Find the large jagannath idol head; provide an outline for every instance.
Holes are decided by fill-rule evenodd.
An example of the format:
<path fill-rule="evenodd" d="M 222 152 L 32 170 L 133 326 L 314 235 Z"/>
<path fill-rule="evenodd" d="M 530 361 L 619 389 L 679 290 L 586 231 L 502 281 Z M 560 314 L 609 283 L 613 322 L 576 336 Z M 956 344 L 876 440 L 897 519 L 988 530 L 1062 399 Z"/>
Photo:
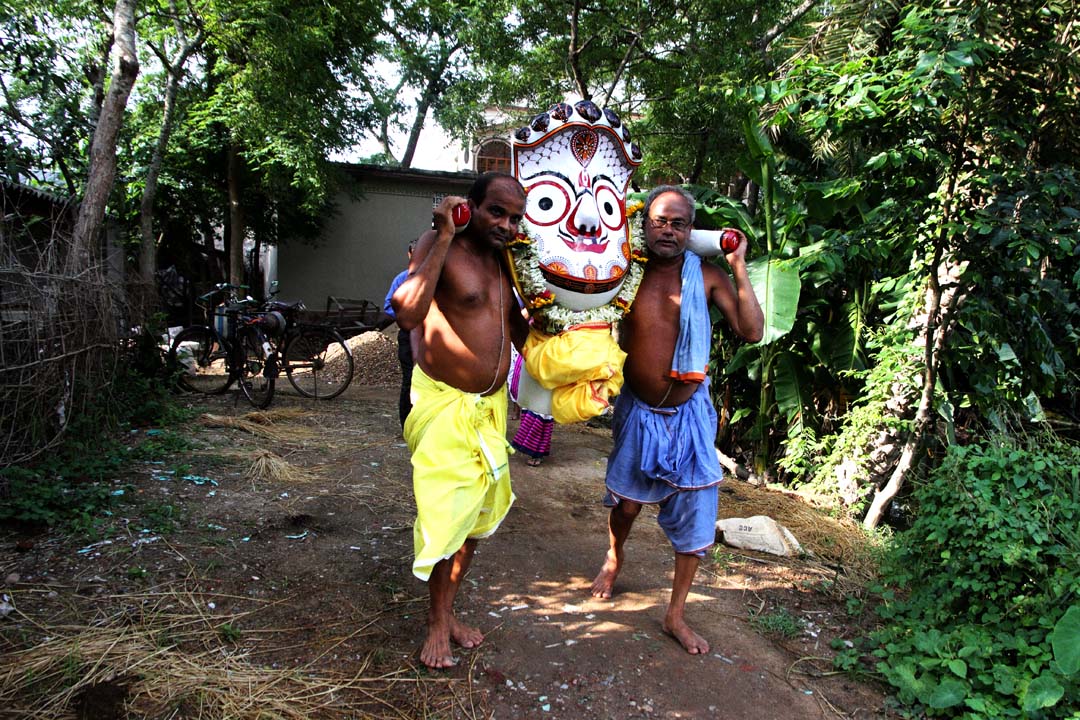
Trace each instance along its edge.
<path fill-rule="evenodd" d="M 534 117 L 529 126 L 518 129 L 513 136 L 514 173 L 527 191 L 525 216 L 543 277 L 556 302 L 574 311 L 603 306 L 614 298 L 627 273 L 631 255 L 629 229 L 625 211 L 625 198 L 629 182 L 642 157 L 618 115 L 585 99 L 574 104 L 558 103 Z"/>

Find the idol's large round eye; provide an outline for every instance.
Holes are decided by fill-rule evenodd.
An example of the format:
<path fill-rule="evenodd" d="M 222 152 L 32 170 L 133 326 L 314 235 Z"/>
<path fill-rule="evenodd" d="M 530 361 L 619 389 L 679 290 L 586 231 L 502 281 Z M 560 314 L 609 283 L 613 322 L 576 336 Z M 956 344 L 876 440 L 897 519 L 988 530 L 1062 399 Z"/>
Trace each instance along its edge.
<path fill-rule="evenodd" d="M 571 194 L 566 183 L 562 179 L 549 176 L 537 182 L 529 184 L 527 192 L 526 219 L 531 223 L 538 226 L 550 226 L 560 221 L 567 213 L 571 206 Z"/>
<path fill-rule="evenodd" d="M 601 220 L 605 226 L 612 230 L 619 230 L 625 224 L 625 213 L 623 204 L 620 197 L 612 187 L 605 184 L 599 184 L 595 189 L 595 196 L 598 212 Z"/>

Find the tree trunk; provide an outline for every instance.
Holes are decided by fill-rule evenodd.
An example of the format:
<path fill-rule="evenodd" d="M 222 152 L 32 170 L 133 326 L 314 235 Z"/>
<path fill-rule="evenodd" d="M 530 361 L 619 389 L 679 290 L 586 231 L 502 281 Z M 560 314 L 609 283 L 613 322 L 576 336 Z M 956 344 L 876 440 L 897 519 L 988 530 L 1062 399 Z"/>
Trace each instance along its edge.
<path fill-rule="evenodd" d="M 165 92 L 162 124 L 145 181 L 140 208 L 140 229 L 141 241 L 139 259 L 139 279 L 148 290 L 153 290 L 157 268 L 157 241 L 153 234 L 153 209 L 160 172 L 172 129 L 179 84 L 182 78 L 187 60 L 202 42 L 201 34 L 192 42 L 184 44 L 174 62 L 169 62 L 162 51 L 158 53 L 168 74 Z"/>
<path fill-rule="evenodd" d="M 591 95 L 588 88 L 588 79 L 581 65 L 581 56 L 589 41 L 579 45 L 579 20 L 582 4 L 580 0 L 573 0 L 573 5 L 570 16 L 570 33 L 568 55 L 568 64 L 573 82 L 578 93 L 583 100 L 591 100 Z"/>
<path fill-rule="evenodd" d="M 382 148 L 383 154 L 388 158 L 395 158 L 392 148 L 389 134 L 391 111 L 387 103 L 373 85 L 365 79 L 364 86 L 373 104 L 378 110 L 380 121 L 378 140 Z M 405 85 L 405 77 L 400 77 L 396 85 L 389 94 L 390 97 L 398 97 Z"/>
<path fill-rule="evenodd" d="M 698 136 L 697 141 L 698 148 L 695 157 L 694 164 L 687 178 L 688 184 L 699 184 L 704 167 L 703 165 L 710 136 L 710 132 L 708 128 L 704 128 Z"/>
<path fill-rule="evenodd" d="M 787 16 L 783 18 L 754 41 L 752 45 L 763 53 L 766 53 L 771 43 L 797 21 L 818 4 L 819 0 L 804 0 L 801 4 L 792 10 Z"/>
<path fill-rule="evenodd" d="M 619 66 L 614 74 L 602 100 L 602 105 L 606 106 L 610 104 L 611 98 L 615 91 L 625 71 L 629 64 L 641 39 L 641 35 L 637 32 L 633 32 L 633 38 L 627 47 Z"/>
<path fill-rule="evenodd" d="M 245 232 L 244 217 L 241 199 L 241 177 L 242 159 L 235 144 L 230 143 L 228 150 L 228 181 L 229 217 L 229 283 L 235 285 L 242 285 L 244 278 L 243 249 Z"/>
<path fill-rule="evenodd" d="M 736 171 L 735 175 L 729 180 L 727 191 L 727 196 L 737 200 L 742 200 L 745 195 L 747 185 L 749 181 L 748 177 L 741 171 Z"/>
<path fill-rule="evenodd" d="M 884 514 L 885 510 L 898 493 L 914 465 L 915 455 L 921 446 L 932 408 L 934 392 L 933 382 L 936 376 L 933 330 L 940 308 L 941 298 L 940 286 L 935 277 L 931 282 L 927 305 L 926 320 L 922 339 L 925 343 L 925 355 L 926 359 L 922 390 L 912 429 L 904 443 L 900 458 L 886 483 L 876 493 L 863 521 L 864 526 L 870 529 L 876 528 Z"/>
<path fill-rule="evenodd" d="M 116 168 L 116 142 L 128 98 L 138 75 L 139 65 L 135 48 L 134 0 L 118 0 L 114 10 L 114 39 L 117 61 L 113 70 L 111 82 L 93 138 L 86 189 L 79 210 L 74 232 L 71 259 L 77 269 L 83 269 L 90 266 L 95 244 L 103 221 L 108 198 L 113 186 Z"/>
<path fill-rule="evenodd" d="M 921 330 L 917 343 L 924 347 L 924 371 L 921 391 L 911 430 L 903 441 L 898 459 L 887 480 L 876 492 L 863 522 L 864 526 L 873 529 L 879 524 L 888 506 L 902 488 L 908 476 L 915 466 L 916 455 L 921 447 L 932 418 L 934 393 L 941 354 L 955 327 L 954 317 L 967 295 L 966 290 L 958 283 L 967 263 L 960 263 L 950 259 L 936 265 L 927 294 L 925 314 L 918 320 Z M 911 400 L 902 393 L 889 401 L 886 406 L 892 417 L 901 418 L 906 416 Z M 885 430 L 874 445 L 893 448 L 900 444 L 900 438 L 895 436 L 895 431 Z M 880 464 L 888 458 L 875 458 L 871 452 L 871 460 Z M 886 427 L 895 427 L 895 424 L 882 423 Z"/>
<path fill-rule="evenodd" d="M 257 232 L 254 235 L 254 242 L 251 259 L 251 274 L 249 283 L 251 290 L 251 295 L 256 298 L 266 298 L 266 291 L 262 273 L 261 260 L 261 252 L 262 248 L 261 233 Z"/>
<path fill-rule="evenodd" d="M 756 215 L 759 202 L 760 186 L 752 181 L 748 181 L 744 187 L 745 196 L 743 200 L 748 212 L 752 217 Z"/>
<path fill-rule="evenodd" d="M 97 52 L 88 63 L 85 70 L 86 77 L 92 90 L 89 108 L 87 114 L 90 127 L 96 128 L 99 122 L 106 96 L 105 81 L 108 74 L 113 47 L 116 43 L 116 27 L 115 20 L 110 20 L 105 23 L 106 36 L 102 40 Z M 89 157 L 92 153 L 93 138 L 91 138 L 91 146 L 86 150 Z"/>
<path fill-rule="evenodd" d="M 401 160 L 401 167 L 406 168 L 411 167 L 417 144 L 426 119 L 427 114 L 433 102 L 442 90 L 442 77 L 451 59 L 460 46 L 456 45 L 445 51 L 436 68 L 432 69 L 431 73 L 428 77 L 428 81 L 420 98 L 417 103 L 417 107 L 407 144 Z"/>

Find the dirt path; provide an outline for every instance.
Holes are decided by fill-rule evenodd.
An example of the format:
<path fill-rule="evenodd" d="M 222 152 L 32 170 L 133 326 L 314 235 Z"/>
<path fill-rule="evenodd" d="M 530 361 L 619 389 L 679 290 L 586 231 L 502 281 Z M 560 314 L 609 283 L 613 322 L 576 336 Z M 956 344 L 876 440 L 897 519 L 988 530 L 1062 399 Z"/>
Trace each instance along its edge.
<path fill-rule="evenodd" d="M 846 682 L 824 682 L 790 670 L 798 657 L 751 630 L 747 614 L 773 589 L 786 595 L 795 576 L 774 570 L 757 573 L 751 561 L 726 570 L 706 562 L 688 601 L 688 622 L 711 643 L 710 654 L 692 657 L 662 631 L 660 623 L 668 598 L 674 563 L 670 546 L 648 510 L 638 519 L 627 545 L 627 563 L 610 601 L 591 598 L 588 589 L 606 551 L 606 510 L 599 504 L 610 437 L 606 431 L 583 428 L 557 428 L 553 443 L 554 457 L 539 468 L 530 468 L 519 457 L 511 460 L 518 502 L 502 533 L 491 540 L 474 563 L 476 585 L 467 606 L 481 624 L 498 627 L 490 634 L 482 665 L 493 680 L 493 707 L 499 717 L 815 718 L 836 716 L 829 704 L 843 703 L 845 715 L 881 706 L 881 697 L 859 691 Z M 800 654 L 832 655 L 809 635 Z"/>
<path fill-rule="evenodd" d="M 396 387 L 357 387 L 321 406 L 283 393 L 274 407 L 299 409 L 305 414 L 278 425 L 294 432 L 281 443 L 237 430 L 190 425 L 194 445 L 177 458 L 146 462 L 132 479 L 143 517 L 130 519 L 112 543 L 89 548 L 44 535 L 33 536 L 31 551 L 15 552 L 13 535 L 3 538 L 0 566 L 27 626 L 3 628 L 33 644 L 37 629 L 84 603 L 179 587 L 237 632 L 236 643 L 247 661 L 273 668 L 303 667 L 417 680 L 389 691 L 372 710 L 404 716 L 527 718 L 733 718 L 785 720 L 843 717 L 886 717 L 881 690 L 831 673 L 829 639 L 848 636 L 848 619 L 838 599 L 814 589 L 824 584 L 822 573 L 762 556 L 721 550 L 704 562 L 688 604 L 688 620 L 712 645 L 706 656 L 689 656 L 659 628 L 674 568 L 670 548 L 648 510 L 641 516 L 627 545 L 628 562 L 611 600 L 593 600 L 587 591 L 606 549 L 606 511 L 599 505 L 610 432 L 581 426 L 556 428 L 552 458 L 539 468 L 528 467 L 519 455 L 510 460 L 517 502 L 498 534 L 481 544 L 459 600 L 460 613 L 487 634 L 480 649 L 461 652 L 459 667 L 437 675 L 415 667 L 426 602 L 426 587 L 410 573 L 412 505 L 408 458 L 396 419 Z M 294 467 L 310 469 L 315 478 L 286 481 L 243 477 L 257 448 L 273 449 Z M 771 639 L 754 630 L 749 617 L 780 608 L 806 623 L 795 638 Z M 164 531 L 145 530 L 146 516 L 167 507 L 175 521 Z M 211 399 L 202 409 L 227 416 L 245 412 L 226 397 Z M 217 484 L 198 484 L 159 474 L 180 461 L 184 470 Z M 720 504 L 738 501 L 725 492 Z"/>

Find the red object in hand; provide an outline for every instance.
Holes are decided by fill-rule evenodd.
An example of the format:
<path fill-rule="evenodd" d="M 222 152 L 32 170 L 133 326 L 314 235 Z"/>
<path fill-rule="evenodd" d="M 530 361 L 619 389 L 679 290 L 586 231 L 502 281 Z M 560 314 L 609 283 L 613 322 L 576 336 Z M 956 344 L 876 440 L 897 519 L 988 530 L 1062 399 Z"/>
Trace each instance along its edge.
<path fill-rule="evenodd" d="M 468 203 L 462 203 L 452 208 L 452 217 L 455 228 L 455 233 L 459 233 L 466 228 L 471 218 L 471 211 Z"/>
<path fill-rule="evenodd" d="M 726 253 L 734 252 L 738 247 L 741 241 L 741 237 L 738 231 L 731 229 L 726 229 L 722 232 L 721 239 L 721 248 Z"/>

